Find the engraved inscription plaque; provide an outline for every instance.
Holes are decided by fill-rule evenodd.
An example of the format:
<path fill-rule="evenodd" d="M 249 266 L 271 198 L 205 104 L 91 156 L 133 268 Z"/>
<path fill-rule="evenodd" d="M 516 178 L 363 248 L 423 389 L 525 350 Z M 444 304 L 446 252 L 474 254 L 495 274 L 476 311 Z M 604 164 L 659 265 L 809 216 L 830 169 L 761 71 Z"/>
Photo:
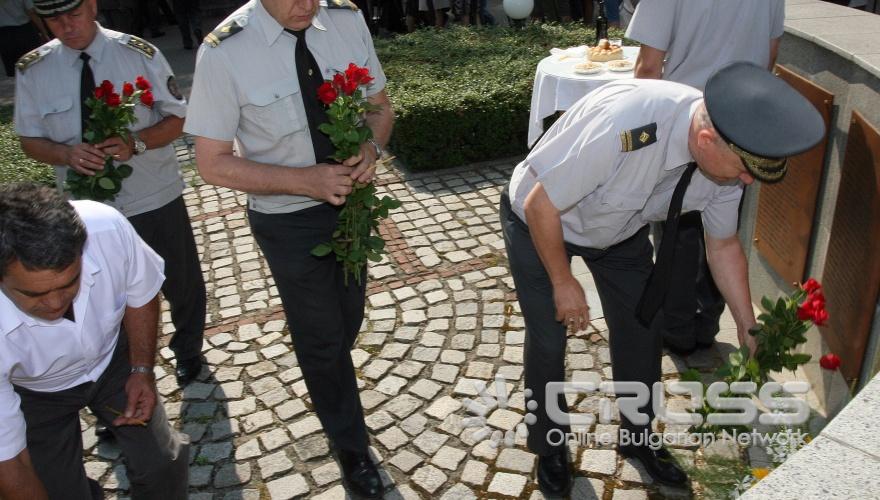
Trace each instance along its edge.
<path fill-rule="evenodd" d="M 784 280 L 790 283 L 803 281 L 818 193 L 823 171 L 827 142 L 827 137 L 811 150 L 789 159 L 787 174 L 781 182 L 774 184 L 761 184 L 760 188 L 753 243 L 762 257 Z M 777 64 L 775 71 L 779 76 L 808 99 L 819 111 L 825 122 L 826 130 L 830 130 L 833 95 L 820 87 Z"/>
<path fill-rule="evenodd" d="M 821 330 L 831 350 L 841 357 L 841 373 L 849 381 L 859 376 L 880 286 L 880 133 L 857 112 L 853 112 L 841 175 L 840 185 L 831 229 L 829 246 L 822 278 L 830 319 L 827 326 Z"/>

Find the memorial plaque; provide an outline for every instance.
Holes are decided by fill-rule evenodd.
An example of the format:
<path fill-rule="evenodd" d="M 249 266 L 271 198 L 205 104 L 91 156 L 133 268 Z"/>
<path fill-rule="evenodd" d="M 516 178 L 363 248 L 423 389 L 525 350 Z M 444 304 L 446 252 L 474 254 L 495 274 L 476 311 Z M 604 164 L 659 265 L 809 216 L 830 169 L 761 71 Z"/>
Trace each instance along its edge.
<path fill-rule="evenodd" d="M 880 133 L 857 112 L 853 112 L 841 175 L 839 191 L 831 229 L 829 246 L 822 278 L 830 320 L 821 330 L 831 350 L 842 358 L 841 371 L 848 382 L 859 376 L 870 331 L 872 318 L 880 289 Z"/>
<path fill-rule="evenodd" d="M 761 184 L 759 193 L 755 229 L 753 242 L 759 253 L 780 277 L 790 283 L 803 281 L 811 237 L 819 186 L 822 178 L 827 142 L 827 133 L 822 142 L 809 151 L 789 159 L 787 174 L 781 182 L 774 184 Z M 808 99 L 820 111 L 826 126 L 826 130 L 830 130 L 833 95 L 822 88 L 786 69 L 777 65 L 775 71 L 779 76 Z"/>

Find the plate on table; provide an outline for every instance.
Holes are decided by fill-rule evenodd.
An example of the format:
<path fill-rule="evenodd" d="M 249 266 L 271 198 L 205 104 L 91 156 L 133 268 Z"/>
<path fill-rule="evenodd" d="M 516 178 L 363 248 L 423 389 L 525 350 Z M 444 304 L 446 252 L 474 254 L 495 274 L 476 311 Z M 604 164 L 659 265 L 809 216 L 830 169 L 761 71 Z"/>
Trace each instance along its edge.
<path fill-rule="evenodd" d="M 589 61 L 580 63 L 574 65 L 573 72 L 577 74 L 584 75 L 592 75 L 600 73 L 605 69 L 604 65 L 596 62 Z"/>
<path fill-rule="evenodd" d="M 634 63 L 632 61 L 625 59 L 610 61 L 605 64 L 606 68 L 610 71 L 617 72 L 627 72 L 632 71 L 634 67 Z"/>

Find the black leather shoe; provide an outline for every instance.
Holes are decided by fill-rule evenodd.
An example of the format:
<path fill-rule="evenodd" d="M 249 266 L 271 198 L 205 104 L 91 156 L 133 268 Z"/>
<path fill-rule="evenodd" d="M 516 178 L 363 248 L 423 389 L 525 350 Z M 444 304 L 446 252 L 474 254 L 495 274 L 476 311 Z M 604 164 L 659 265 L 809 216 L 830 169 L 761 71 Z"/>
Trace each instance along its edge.
<path fill-rule="evenodd" d="M 95 434 L 98 439 L 105 441 L 113 439 L 113 435 L 111 431 L 104 425 L 99 422 L 95 424 Z"/>
<path fill-rule="evenodd" d="M 377 499 L 382 497 L 383 489 L 382 481 L 376 468 L 367 452 L 355 452 L 344 450 L 337 450 L 337 455 L 342 471 L 343 481 L 350 494 L 356 498 Z"/>
<path fill-rule="evenodd" d="M 203 365 L 203 361 L 200 355 L 195 357 L 177 361 L 177 367 L 175 371 L 177 381 L 180 386 L 184 386 L 195 380 L 200 373 Z"/>
<path fill-rule="evenodd" d="M 686 484 L 688 480 L 687 476 L 675 462 L 673 457 L 665 448 L 661 448 L 654 450 L 647 446 L 634 446 L 633 445 L 620 447 L 618 451 L 621 455 L 625 457 L 638 459 L 643 465 L 650 476 L 656 481 L 663 484 L 671 486 L 682 486 Z"/>
<path fill-rule="evenodd" d="M 544 495 L 550 497 L 564 497 L 568 495 L 571 489 L 572 483 L 572 476 L 568 462 L 568 451 L 565 450 L 551 455 L 538 457 L 537 475 L 539 488 Z"/>

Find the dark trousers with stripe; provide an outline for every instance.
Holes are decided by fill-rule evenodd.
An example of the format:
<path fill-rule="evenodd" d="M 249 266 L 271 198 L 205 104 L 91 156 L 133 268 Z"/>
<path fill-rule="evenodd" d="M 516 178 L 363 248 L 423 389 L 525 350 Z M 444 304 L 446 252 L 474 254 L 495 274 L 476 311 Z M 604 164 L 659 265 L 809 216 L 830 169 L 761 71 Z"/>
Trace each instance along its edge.
<path fill-rule="evenodd" d="M 547 414 L 546 387 L 549 382 L 565 382 L 566 327 L 555 319 L 555 307 L 552 284 L 535 248 L 527 225 L 512 212 L 506 192 L 501 198 L 500 217 L 511 270 L 526 326 L 525 351 L 525 384 L 539 406 L 533 412 L 538 421 L 529 427 L 528 448 L 539 456 L 554 453 L 559 449 L 548 443 L 548 436 L 557 441 L 555 429 L 567 434 L 570 427 L 551 421 Z M 647 226 L 628 239 L 604 250 L 583 247 L 566 243 L 567 257 L 579 256 L 583 258 L 595 281 L 609 331 L 611 357 L 614 380 L 641 382 L 649 388 L 661 377 L 661 338 L 657 333 L 642 326 L 635 316 L 635 309 L 653 266 L 651 246 Z M 636 425 L 621 415 L 621 428 L 633 433 L 641 433 L 649 429 L 651 425 Z M 649 398 L 648 404 L 638 409 L 652 420 L 654 416 Z M 564 413 L 568 405 L 561 394 L 555 403 Z"/>
<path fill-rule="evenodd" d="M 36 472 L 51 500 L 102 498 L 99 487 L 86 476 L 83 461 L 83 448 L 79 412 L 85 406 L 112 432 L 124 456 L 133 499 L 186 500 L 188 484 L 189 439 L 171 428 L 161 402 L 158 402 L 151 419 L 146 427 L 136 425 L 116 427 L 110 424 L 116 417 L 108 408 L 124 411 L 127 401 L 125 386 L 130 374 L 127 336 L 122 331 L 110 363 L 98 380 L 56 392 L 38 392 L 17 386 L 13 386 L 21 401 L 20 405 L 27 427 L 27 448 Z"/>
<path fill-rule="evenodd" d="M 200 355 L 203 342 L 206 310 L 206 290 L 192 228 L 182 196 L 155 210 L 133 216 L 128 218 L 138 234 L 165 262 L 164 272 L 166 279 L 162 286 L 162 292 L 170 306 L 170 315 L 175 328 L 169 346 L 178 361 L 192 358 Z"/>
<path fill-rule="evenodd" d="M 364 316 L 366 275 L 359 286 L 352 275 L 347 285 L 343 284 L 343 269 L 333 254 L 320 258 L 312 256 L 310 252 L 318 244 L 330 241 L 335 228 L 339 209 L 327 203 L 292 213 L 266 214 L 250 210 L 248 214 L 252 231 L 267 261 L 279 291 L 292 337 L 295 352 L 314 407 L 324 429 L 336 448 L 359 452 L 366 451 L 368 442 L 367 433 L 350 351 L 357 337 Z"/>

